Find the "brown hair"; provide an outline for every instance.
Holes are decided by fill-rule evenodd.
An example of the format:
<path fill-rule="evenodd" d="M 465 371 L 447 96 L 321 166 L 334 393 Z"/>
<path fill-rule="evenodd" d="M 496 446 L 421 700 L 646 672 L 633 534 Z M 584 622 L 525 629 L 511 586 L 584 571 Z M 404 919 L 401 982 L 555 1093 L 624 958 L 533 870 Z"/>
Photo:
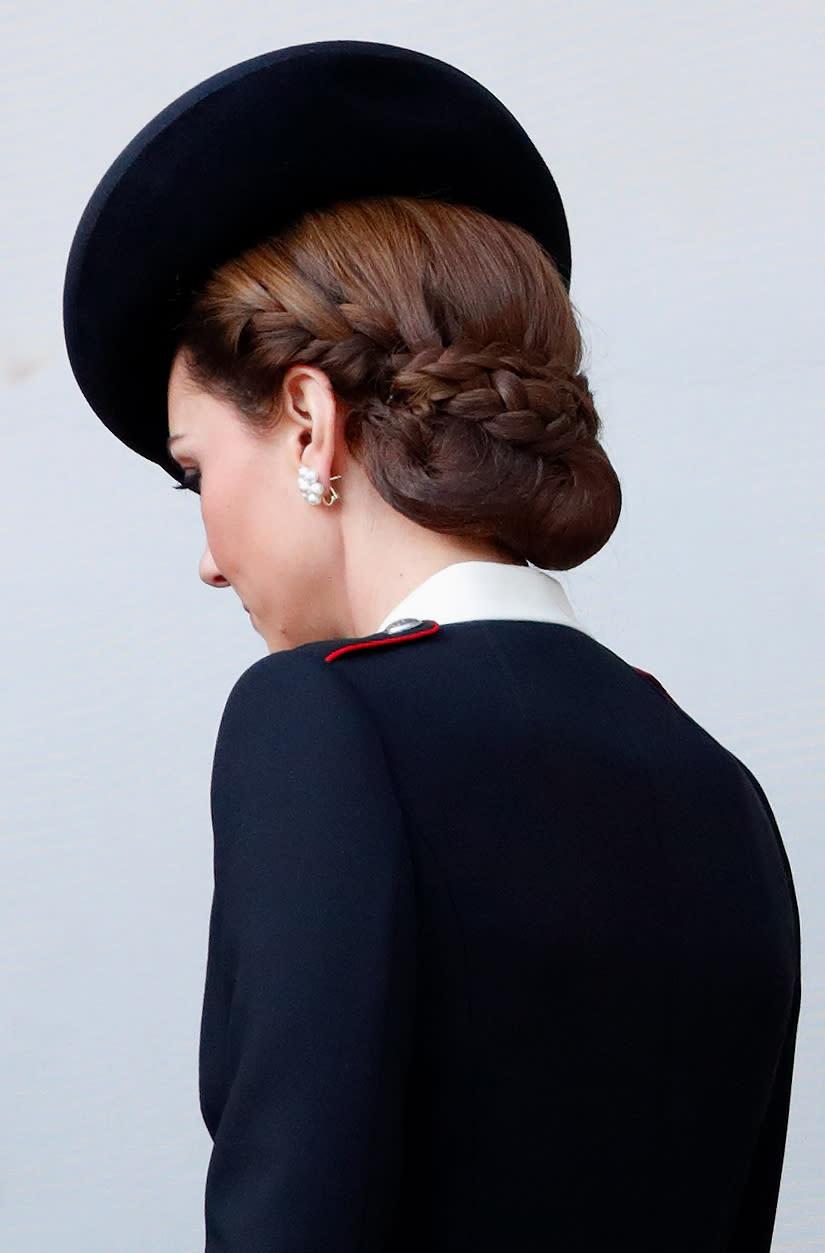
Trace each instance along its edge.
<path fill-rule="evenodd" d="M 253 426 L 265 430 L 277 420 L 277 400 L 286 368 L 299 363 L 320 367 L 348 408 L 344 437 L 381 497 L 414 522 L 438 531 L 488 540 L 504 551 L 546 569 L 568 570 L 595 554 L 613 533 L 622 506 L 619 479 L 598 440 L 601 426 L 581 364 L 582 342 L 567 292 L 551 258 L 527 232 L 468 207 L 402 196 L 345 202 L 305 214 L 294 226 L 218 268 L 191 306 L 179 339 L 192 375 L 201 386 L 231 401 Z"/>

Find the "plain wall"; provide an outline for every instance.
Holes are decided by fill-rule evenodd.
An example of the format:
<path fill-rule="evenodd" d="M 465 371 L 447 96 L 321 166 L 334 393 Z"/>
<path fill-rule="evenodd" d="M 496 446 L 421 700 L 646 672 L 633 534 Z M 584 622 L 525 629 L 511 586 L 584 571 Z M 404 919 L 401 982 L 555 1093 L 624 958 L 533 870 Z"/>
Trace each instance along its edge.
<path fill-rule="evenodd" d="M 210 768 L 217 723 L 233 680 L 265 650 L 232 591 L 214 592 L 196 578 L 202 540 L 196 498 L 170 491 L 171 478 L 118 443 L 86 407 L 66 363 L 59 316 L 64 263 L 77 220 L 100 175 L 138 129 L 173 98 L 214 71 L 272 48 L 314 39 L 365 38 L 410 46 L 453 62 L 492 88 L 524 124 L 555 173 L 569 215 L 573 245 L 573 293 L 591 349 L 590 376 L 626 501 L 617 533 L 600 555 L 562 579 L 580 615 L 605 645 L 657 676 L 683 707 L 755 771 L 772 802 L 795 873 L 803 924 L 805 989 L 789 1135 L 774 1247 L 780 1253 L 824 1248 L 825 858 L 823 851 L 823 344 L 823 11 L 814 3 L 511 3 L 297 5 L 179 0 L 139 4 L 53 3 L 7 5 L 0 20 L 4 149 L 0 344 L 3 501 L 2 772 L 0 1127 L 0 1247 L 12 1253 L 58 1248 L 78 1253 L 182 1253 L 202 1247 L 202 1194 L 209 1144 L 197 1107 L 197 1044 L 211 887 Z"/>

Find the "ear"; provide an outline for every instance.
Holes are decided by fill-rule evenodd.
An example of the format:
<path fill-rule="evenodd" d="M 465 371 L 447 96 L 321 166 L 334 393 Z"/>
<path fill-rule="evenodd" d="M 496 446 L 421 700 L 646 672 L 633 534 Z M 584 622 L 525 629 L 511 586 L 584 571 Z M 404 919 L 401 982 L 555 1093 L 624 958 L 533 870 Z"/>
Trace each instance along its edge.
<path fill-rule="evenodd" d="M 294 446 L 296 471 L 301 463 L 315 470 L 322 482 L 327 482 L 331 476 L 333 463 L 343 437 L 342 422 L 344 408 L 335 393 L 327 375 L 317 367 L 296 365 L 288 368 L 283 380 L 280 421 L 291 425 L 289 438 Z"/>

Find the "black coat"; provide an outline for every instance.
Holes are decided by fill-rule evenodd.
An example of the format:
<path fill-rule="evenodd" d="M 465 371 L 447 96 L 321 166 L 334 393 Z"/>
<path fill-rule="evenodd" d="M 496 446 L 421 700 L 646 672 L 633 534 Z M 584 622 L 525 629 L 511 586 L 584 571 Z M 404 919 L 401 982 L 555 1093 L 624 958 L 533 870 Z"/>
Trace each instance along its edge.
<path fill-rule="evenodd" d="M 800 990 L 798 917 L 788 862 L 770 807 L 750 771 L 675 704 L 655 681 L 580 630 L 547 622 L 484 620 L 308 645 L 265 657 L 246 670 L 229 697 L 217 740 L 212 785 L 215 879 L 201 1041 L 201 1106 L 214 1146 L 206 1183 L 206 1249 L 211 1253 L 759 1253 L 770 1247 L 784 1147 Z"/>

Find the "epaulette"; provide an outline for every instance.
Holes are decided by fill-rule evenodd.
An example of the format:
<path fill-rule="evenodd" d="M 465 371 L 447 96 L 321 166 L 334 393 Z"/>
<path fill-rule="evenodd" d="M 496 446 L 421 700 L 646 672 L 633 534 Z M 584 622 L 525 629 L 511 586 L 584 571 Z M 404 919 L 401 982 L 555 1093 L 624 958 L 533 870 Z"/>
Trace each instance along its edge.
<path fill-rule="evenodd" d="M 413 618 L 402 618 L 391 623 L 382 631 L 340 646 L 325 656 L 325 661 L 330 662 L 340 657 L 357 651 L 405 642 L 433 635 L 440 629 L 438 623 L 432 620 L 421 620 Z"/>

